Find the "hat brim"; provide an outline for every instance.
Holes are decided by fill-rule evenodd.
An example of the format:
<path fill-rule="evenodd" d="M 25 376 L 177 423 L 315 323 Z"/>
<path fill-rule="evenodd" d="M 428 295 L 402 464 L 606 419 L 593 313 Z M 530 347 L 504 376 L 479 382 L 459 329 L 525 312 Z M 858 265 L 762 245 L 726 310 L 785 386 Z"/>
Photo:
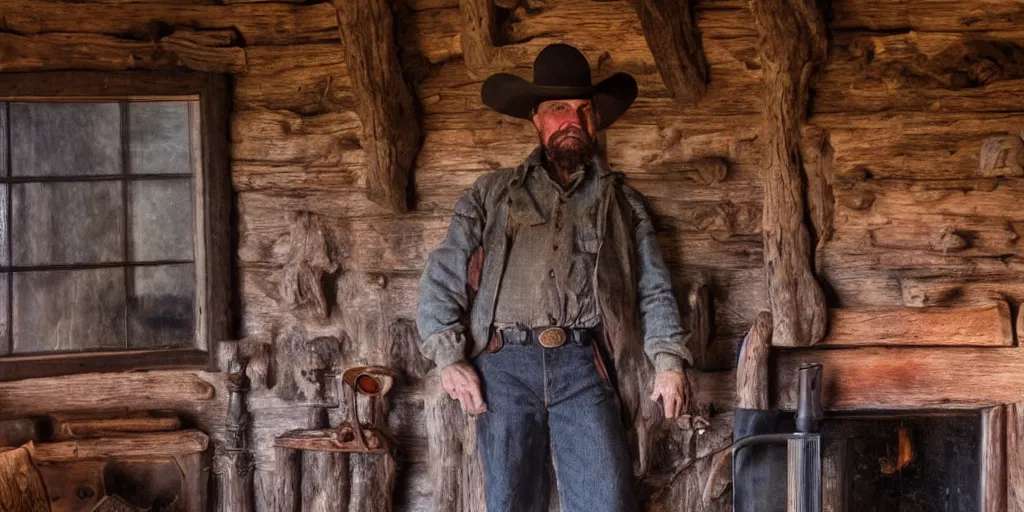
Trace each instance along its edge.
<path fill-rule="evenodd" d="M 481 91 L 482 102 L 489 107 L 503 114 L 518 118 L 529 119 L 534 108 L 544 101 L 563 99 L 591 99 L 599 116 L 599 129 L 606 129 L 627 110 L 636 98 L 638 89 L 636 80 L 628 73 L 618 72 L 593 86 L 585 87 L 540 86 L 513 74 L 501 73 L 493 75 L 484 82 Z"/>

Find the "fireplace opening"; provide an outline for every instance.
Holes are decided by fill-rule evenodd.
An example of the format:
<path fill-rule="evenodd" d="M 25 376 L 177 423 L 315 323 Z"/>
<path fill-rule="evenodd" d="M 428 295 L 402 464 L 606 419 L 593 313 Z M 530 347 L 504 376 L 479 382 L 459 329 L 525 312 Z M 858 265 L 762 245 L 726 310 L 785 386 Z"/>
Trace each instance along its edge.
<path fill-rule="evenodd" d="M 865 512 L 980 512 L 982 414 L 978 411 L 957 411 L 925 412 L 916 411 L 895 413 L 883 412 L 861 413 L 826 416 L 820 429 L 825 441 L 822 455 L 823 501 L 833 506 L 825 509 Z"/>

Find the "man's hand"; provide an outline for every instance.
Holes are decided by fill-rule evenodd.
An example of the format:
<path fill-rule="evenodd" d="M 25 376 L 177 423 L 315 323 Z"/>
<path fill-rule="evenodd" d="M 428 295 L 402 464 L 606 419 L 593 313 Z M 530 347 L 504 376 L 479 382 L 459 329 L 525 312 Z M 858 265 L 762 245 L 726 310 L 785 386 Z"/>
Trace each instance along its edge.
<path fill-rule="evenodd" d="M 655 380 L 651 400 L 657 402 L 660 397 L 662 402 L 664 414 L 667 419 L 674 419 L 680 416 L 687 408 L 690 393 L 688 380 L 682 372 L 668 370 L 657 373 Z"/>
<path fill-rule="evenodd" d="M 483 399 L 479 378 L 473 367 L 465 361 L 460 361 L 443 368 L 440 374 L 441 385 L 452 399 L 458 400 L 464 412 L 473 416 L 481 414 L 487 411 L 487 407 Z"/>

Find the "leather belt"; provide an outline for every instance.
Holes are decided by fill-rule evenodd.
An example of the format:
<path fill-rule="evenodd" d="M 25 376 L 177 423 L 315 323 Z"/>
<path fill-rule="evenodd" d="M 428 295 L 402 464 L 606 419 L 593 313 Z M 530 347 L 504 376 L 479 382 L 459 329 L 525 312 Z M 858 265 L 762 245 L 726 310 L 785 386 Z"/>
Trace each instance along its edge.
<path fill-rule="evenodd" d="M 528 329 L 506 328 L 499 331 L 503 342 L 520 345 L 528 345 L 534 342 L 545 348 L 557 348 L 568 342 L 572 342 L 581 345 L 585 345 L 591 342 L 595 335 L 594 329 L 584 328 L 570 328 L 553 326 Z"/>

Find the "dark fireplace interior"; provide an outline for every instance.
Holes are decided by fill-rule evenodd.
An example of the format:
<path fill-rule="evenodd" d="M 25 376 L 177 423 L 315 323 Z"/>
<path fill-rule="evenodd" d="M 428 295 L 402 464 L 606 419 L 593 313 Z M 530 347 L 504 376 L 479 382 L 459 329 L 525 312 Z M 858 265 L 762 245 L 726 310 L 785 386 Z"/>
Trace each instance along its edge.
<path fill-rule="evenodd" d="M 863 413 L 826 417 L 821 429 L 824 439 L 823 468 L 825 484 L 824 500 L 841 506 L 835 508 L 852 512 L 979 512 L 981 470 L 980 466 L 981 414 L 976 411 L 944 411 L 932 413 Z"/>

